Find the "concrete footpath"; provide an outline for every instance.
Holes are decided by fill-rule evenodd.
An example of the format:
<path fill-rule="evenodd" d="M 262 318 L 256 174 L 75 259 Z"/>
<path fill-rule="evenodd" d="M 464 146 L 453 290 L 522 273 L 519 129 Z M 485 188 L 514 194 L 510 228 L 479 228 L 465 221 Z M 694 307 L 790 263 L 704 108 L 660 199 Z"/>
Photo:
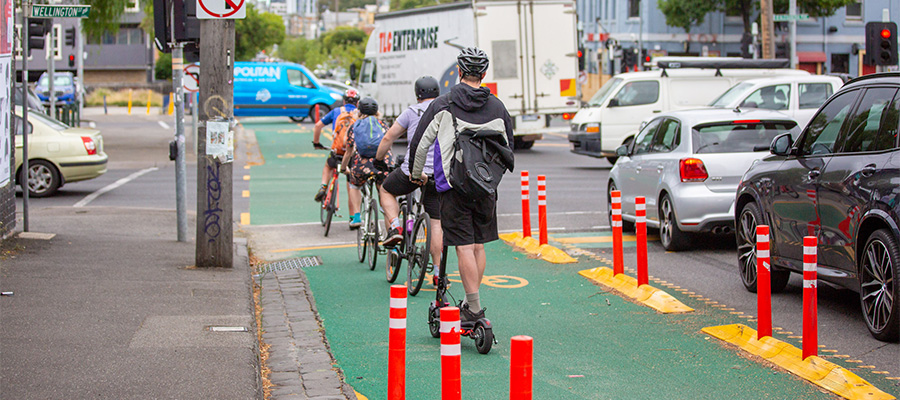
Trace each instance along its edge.
<path fill-rule="evenodd" d="M 0 297 L 0 354 L 0 399 L 117 398 L 185 398 L 252 399 L 261 398 L 257 351 L 246 240 L 236 239 L 234 269 L 195 270 L 193 242 L 177 243 L 175 211 L 128 208 L 30 208 L 30 233 L 3 240 L 0 256 L 0 288 L 15 295 Z M 211 327 L 244 327 L 244 332 L 213 332 Z M 33 238 L 34 233 L 52 233 L 53 238 Z"/>

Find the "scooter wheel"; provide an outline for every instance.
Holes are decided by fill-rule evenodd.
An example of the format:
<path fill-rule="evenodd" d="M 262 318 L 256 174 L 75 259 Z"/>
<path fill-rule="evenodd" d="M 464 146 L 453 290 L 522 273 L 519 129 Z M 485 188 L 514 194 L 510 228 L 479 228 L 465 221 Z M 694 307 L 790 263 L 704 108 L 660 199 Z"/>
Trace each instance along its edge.
<path fill-rule="evenodd" d="M 429 330 L 433 338 L 440 338 L 440 328 L 439 311 L 432 306 L 431 306 L 429 310 L 428 325 L 429 323 Z"/>
<path fill-rule="evenodd" d="M 476 348 L 480 354 L 486 354 L 490 352 L 494 339 L 492 328 L 486 327 L 481 323 L 477 322 L 472 335 L 474 337 Z"/>

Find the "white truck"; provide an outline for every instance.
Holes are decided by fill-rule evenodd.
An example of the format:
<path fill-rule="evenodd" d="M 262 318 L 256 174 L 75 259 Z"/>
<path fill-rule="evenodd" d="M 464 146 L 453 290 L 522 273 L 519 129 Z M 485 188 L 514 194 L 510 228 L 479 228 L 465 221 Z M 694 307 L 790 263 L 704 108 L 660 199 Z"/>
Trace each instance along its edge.
<path fill-rule="evenodd" d="M 375 15 L 375 29 L 369 38 L 358 81 L 361 91 L 377 100 L 381 111 L 387 119 L 396 118 L 405 109 L 416 102 L 413 87 L 415 80 L 428 74 L 439 80 L 443 94 L 459 81 L 455 58 L 464 47 L 475 46 L 485 51 L 490 59 L 490 66 L 483 82 L 505 105 L 514 119 L 517 148 L 530 148 L 549 127 L 550 116 L 577 111 L 577 55 L 575 2 L 570 0 L 523 0 L 519 1 L 494 1 L 453 3 Z"/>

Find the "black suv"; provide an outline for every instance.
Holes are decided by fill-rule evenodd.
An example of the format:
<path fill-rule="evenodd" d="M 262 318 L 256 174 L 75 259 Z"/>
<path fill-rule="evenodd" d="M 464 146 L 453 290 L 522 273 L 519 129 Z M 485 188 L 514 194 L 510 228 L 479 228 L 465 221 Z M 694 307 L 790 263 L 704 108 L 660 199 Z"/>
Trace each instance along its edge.
<path fill-rule="evenodd" d="M 773 292 L 782 291 L 787 284 L 790 272 L 802 273 L 802 237 L 815 235 L 818 239 L 818 278 L 859 292 L 862 311 L 871 334 L 880 341 L 897 341 L 900 330 L 900 232 L 900 150 L 898 142 L 900 123 L 900 73 L 882 73 L 860 77 L 849 82 L 824 104 L 796 140 L 788 133 L 775 137 L 770 147 L 771 154 L 753 165 L 745 174 L 736 194 L 735 215 L 740 274 L 744 285 L 751 293 L 756 291 L 755 229 L 758 224 L 769 224 L 772 264 L 771 283 Z"/>

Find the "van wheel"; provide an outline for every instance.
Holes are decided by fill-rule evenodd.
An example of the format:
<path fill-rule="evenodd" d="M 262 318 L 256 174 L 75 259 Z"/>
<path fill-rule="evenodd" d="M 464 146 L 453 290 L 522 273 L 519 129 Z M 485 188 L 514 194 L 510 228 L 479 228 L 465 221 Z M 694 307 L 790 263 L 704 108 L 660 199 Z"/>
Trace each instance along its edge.
<path fill-rule="evenodd" d="M 301 123 L 307 118 L 305 117 L 295 117 L 291 116 L 293 117 L 289 117 L 292 121 L 297 123 Z"/>
<path fill-rule="evenodd" d="M 330 111 L 330 107 L 326 105 L 322 104 L 316 104 L 310 108 L 309 116 L 313 123 L 316 123 Z"/>

